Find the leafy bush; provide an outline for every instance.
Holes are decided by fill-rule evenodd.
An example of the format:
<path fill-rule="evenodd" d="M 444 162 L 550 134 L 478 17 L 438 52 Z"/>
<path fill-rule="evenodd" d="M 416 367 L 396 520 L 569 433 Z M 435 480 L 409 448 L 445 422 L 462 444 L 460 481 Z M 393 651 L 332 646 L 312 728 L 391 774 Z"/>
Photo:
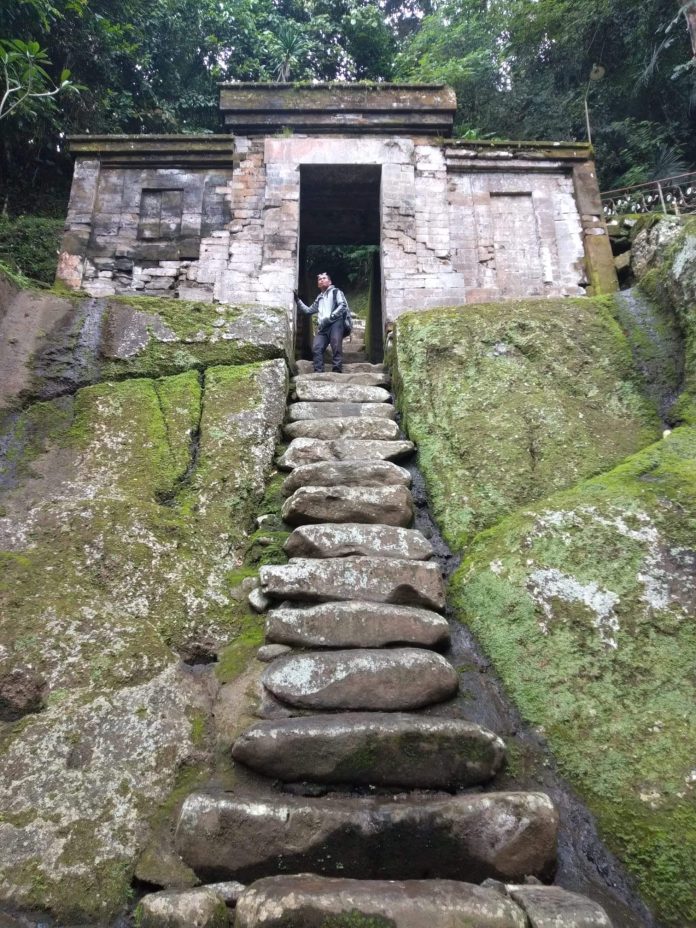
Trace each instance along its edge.
<path fill-rule="evenodd" d="M 40 282 L 52 284 L 55 276 L 59 244 L 63 226 L 63 220 L 43 217 L 24 216 L 16 218 L 0 217 L 0 262 L 4 263 L 13 271 Z"/>

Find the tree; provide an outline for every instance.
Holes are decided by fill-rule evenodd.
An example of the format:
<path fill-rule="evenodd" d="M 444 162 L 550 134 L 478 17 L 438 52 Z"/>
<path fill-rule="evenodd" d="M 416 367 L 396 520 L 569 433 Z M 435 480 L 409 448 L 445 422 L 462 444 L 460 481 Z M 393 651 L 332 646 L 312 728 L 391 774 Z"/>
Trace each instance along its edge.
<path fill-rule="evenodd" d="M 2 84 L 0 88 L 0 120 L 21 112 L 36 115 L 37 107 L 50 105 L 57 95 L 70 89 L 77 89 L 69 79 L 71 71 L 64 69 L 55 85 L 44 68 L 51 63 L 44 49 L 36 42 L 25 42 L 19 39 L 9 40 L 0 40 L 0 70 L 2 74 Z"/>

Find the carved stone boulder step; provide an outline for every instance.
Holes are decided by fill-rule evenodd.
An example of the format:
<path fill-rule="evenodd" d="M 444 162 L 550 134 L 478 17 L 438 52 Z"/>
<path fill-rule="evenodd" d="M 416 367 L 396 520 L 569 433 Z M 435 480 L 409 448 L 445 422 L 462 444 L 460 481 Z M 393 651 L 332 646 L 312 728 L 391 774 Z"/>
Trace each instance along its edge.
<path fill-rule="evenodd" d="M 413 499 L 409 490 L 404 486 L 370 487 L 342 486 L 304 486 L 299 488 L 283 503 L 282 518 L 288 525 L 296 526 L 328 521 L 373 524 L 407 527 L 412 523 L 414 515 Z"/>
<path fill-rule="evenodd" d="M 535 886 L 516 887 L 512 886 L 489 887 L 448 880 L 423 880 L 391 881 L 343 879 L 303 874 L 267 878 L 256 881 L 239 897 L 234 928 L 325 928 L 330 924 L 387 925 L 391 928 L 525 928 L 612 928 L 608 916 L 597 903 L 557 887 Z M 523 890 L 518 899 L 516 889 Z"/>
<path fill-rule="evenodd" d="M 457 789 L 470 787 L 488 781 L 497 773 L 504 759 L 505 745 L 497 735 L 473 723 L 461 720 L 418 716 L 399 713 L 377 713 L 371 712 L 285 719 L 257 723 L 237 738 L 232 750 L 234 759 L 265 775 L 287 782 L 305 781 L 334 784 L 340 783 L 393 786 L 403 788 Z"/>
<path fill-rule="evenodd" d="M 413 454 L 415 447 L 412 442 L 404 440 L 355 440 L 346 438 L 324 441 L 311 438 L 295 438 L 277 463 L 280 468 L 290 470 L 301 465 L 326 461 L 400 460 Z"/>
<path fill-rule="evenodd" d="M 436 563 L 384 558 L 349 557 L 336 559 L 315 559 L 295 558 L 285 565 L 267 565 L 260 568 L 261 591 L 272 598 L 311 601 L 332 601 L 359 600 L 420 606 L 441 611 L 445 604 L 445 590 L 439 567 Z"/>
<path fill-rule="evenodd" d="M 365 361 L 353 363 L 343 363 L 343 374 L 364 373 L 379 373 L 384 371 L 384 363 L 370 363 Z M 297 369 L 299 374 L 314 373 L 313 361 L 300 360 L 296 362 Z"/>
<path fill-rule="evenodd" d="M 298 402 L 289 406 L 288 411 L 289 421 L 297 421 L 309 419 L 340 418 L 365 416 L 392 419 L 396 419 L 396 410 L 392 405 L 385 403 L 339 402 Z"/>
<path fill-rule="evenodd" d="M 293 394 L 296 399 L 301 401 L 318 402 L 361 403 L 387 403 L 391 399 L 388 391 L 382 387 L 343 383 L 338 383 L 315 381 L 300 381 L 295 383 Z"/>
<path fill-rule="evenodd" d="M 290 497 L 301 486 L 329 487 L 338 485 L 343 486 L 377 487 L 396 486 L 411 487 L 411 475 L 407 470 L 391 462 L 365 460 L 365 461 L 331 462 L 319 462 L 298 467 L 283 482 L 283 492 Z"/>
<path fill-rule="evenodd" d="M 229 923 L 227 910 L 224 898 L 211 887 L 198 887 L 193 889 L 164 891 L 146 895 L 139 902 L 137 924 L 143 928 L 189 928 L 194 925 L 198 928 L 224 928 Z"/>
<path fill-rule="evenodd" d="M 458 687 L 458 676 L 451 664 L 438 654 L 418 648 L 394 648 L 390 649 L 360 649 L 298 653 L 278 658 L 265 670 L 261 678 L 264 687 L 279 700 L 297 708 L 323 710 L 399 711 L 417 709 L 443 701 L 456 694 Z"/>
<path fill-rule="evenodd" d="M 549 797 L 542 793 L 504 793 L 466 794 L 442 800 L 380 801 L 369 799 L 246 799 L 231 793 L 190 793 L 182 807 L 176 833 L 176 848 L 185 862 L 205 881 L 232 879 L 245 882 L 279 873 L 308 873 L 364 879 L 417 879 L 433 876 L 448 879 L 465 879 L 476 884 L 488 878 L 520 882 L 526 875 L 549 876 L 555 864 L 558 819 Z"/>
<path fill-rule="evenodd" d="M 291 385 L 306 382 L 337 383 L 344 384 L 356 384 L 365 386 L 388 387 L 392 380 L 386 372 L 345 373 L 326 372 L 322 373 L 313 372 L 305 374 L 299 374 L 291 381 Z"/>
<path fill-rule="evenodd" d="M 301 437 L 327 440 L 339 438 L 346 438 L 376 440 L 390 440 L 399 438 L 400 432 L 398 424 L 393 420 L 375 417 L 351 417 L 347 418 L 333 418 L 309 420 L 302 420 L 295 422 L 285 423 L 283 427 L 284 434 L 291 439 Z"/>
<path fill-rule="evenodd" d="M 259 880 L 246 889 L 237 904 L 235 928 L 323 928 L 327 925 L 349 924 L 382 925 L 392 928 L 454 928 L 458 926 L 473 926 L 477 928 L 527 928 L 528 922 L 520 908 L 495 890 L 465 883 L 444 880 L 400 881 L 367 881 L 319 877 L 311 873 L 293 876 L 279 876 Z"/>
<path fill-rule="evenodd" d="M 415 607 L 352 601 L 324 603 L 312 606 L 294 606 L 288 602 L 268 612 L 266 620 L 266 637 L 268 641 L 295 647 L 340 648 L 377 648 L 392 644 L 413 645 L 428 648 L 445 647 L 450 641 L 449 623 L 438 613 Z"/>
<path fill-rule="evenodd" d="M 590 899 L 554 886 L 516 885 L 507 885 L 506 890 L 510 898 L 520 906 L 526 914 L 531 928 L 612 928 L 612 923 L 602 907 Z"/>
<path fill-rule="evenodd" d="M 382 525 L 370 525 L 346 522 L 342 524 L 305 525 L 298 528 L 290 535 L 283 548 L 290 557 L 324 558 L 354 556 L 370 556 L 422 560 L 428 560 L 433 554 L 432 545 L 418 530 Z"/>

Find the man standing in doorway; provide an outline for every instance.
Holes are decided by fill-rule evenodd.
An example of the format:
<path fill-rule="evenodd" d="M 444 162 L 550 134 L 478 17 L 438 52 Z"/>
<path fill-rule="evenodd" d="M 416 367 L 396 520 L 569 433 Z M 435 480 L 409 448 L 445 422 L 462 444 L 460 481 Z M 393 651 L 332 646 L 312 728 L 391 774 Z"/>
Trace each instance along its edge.
<path fill-rule="evenodd" d="M 333 285 L 330 276 L 326 273 L 320 273 L 317 278 L 317 283 L 320 293 L 311 306 L 307 306 L 299 297 L 298 292 L 294 291 L 296 306 L 305 315 L 318 315 L 318 329 L 312 346 L 314 372 L 324 372 L 324 352 L 330 343 L 332 351 L 332 371 L 338 373 L 342 373 L 342 344 L 348 305 L 343 292 Z"/>

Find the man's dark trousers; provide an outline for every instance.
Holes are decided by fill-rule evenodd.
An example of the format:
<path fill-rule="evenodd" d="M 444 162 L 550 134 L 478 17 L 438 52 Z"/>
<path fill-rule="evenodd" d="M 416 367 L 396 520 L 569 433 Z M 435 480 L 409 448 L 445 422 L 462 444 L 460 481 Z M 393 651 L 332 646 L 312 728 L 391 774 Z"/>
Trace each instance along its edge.
<path fill-rule="evenodd" d="M 332 362 L 332 371 L 342 373 L 342 344 L 344 332 L 344 322 L 342 318 L 318 331 L 313 342 L 313 357 L 314 371 L 319 372 L 324 372 L 324 352 L 330 343 L 333 355 Z"/>

